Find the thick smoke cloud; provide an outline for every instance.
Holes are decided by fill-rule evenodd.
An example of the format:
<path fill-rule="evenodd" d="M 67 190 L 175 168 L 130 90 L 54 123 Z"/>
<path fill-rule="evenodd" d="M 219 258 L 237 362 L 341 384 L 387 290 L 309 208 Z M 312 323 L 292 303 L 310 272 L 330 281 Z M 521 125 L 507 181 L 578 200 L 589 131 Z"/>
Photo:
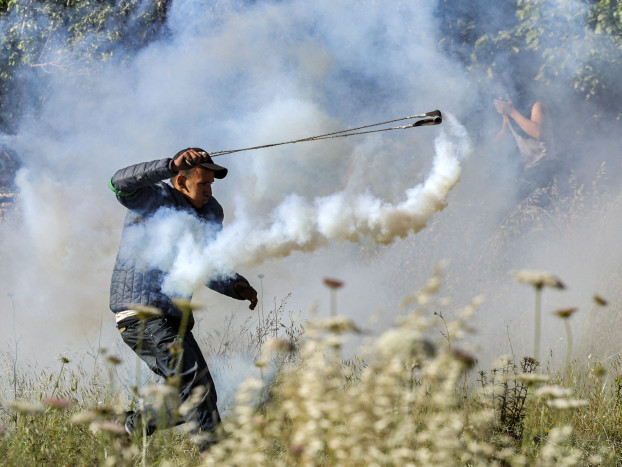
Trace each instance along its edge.
<path fill-rule="evenodd" d="M 168 35 L 140 51 L 129 64 L 111 60 L 87 76 L 60 71 L 50 77 L 48 97 L 36 117 L 23 119 L 11 144 L 24 163 L 16 179 L 19 192 L 16 208 L 2 225 L 2 315 L 5 323 L 15 323 L 16 333 L 7 325 L 1 332 L 6 342 L 17 340 L 21 351 L 44 361 L 62 353 L 119 345 L 108 304 L 108 287 L 124 213 L 106 184 L 117 169 L 142 161 L 171 156 L 183 147 L 198 146 L 214 152 L 294 139 L 438 109 L 447 117 L 441 127 L 426 127 L 323 142 L 306 143 L 222 156 L 216 162 L 230 168 L 227 178 L 214 184 L 215 195 L 225 209 L 225 231 L 207 248 L 195 242 L 186 218 L 153 219 L 153 228 L 178 246 L 175 256 L 157 255 L 156 244 L 149 259 L 174 265 L 168 284 L 174 291 L 185 278 L 193 284 L 227 268 L 235 268 L 256 286 L 261 273 L 266 308 L 291 292 L 290 308 L 305 314 L 319 300 L 321 313 L 328 295 L 320 283 L 323 276 L 335 276 L 344 280 L 339 309 L 365 326 L 377 311 L 383 312 L 379 329 L 390 324 L 402 298 L 423 285 L 437 262 L 449 258 L 445 291 L 459 305 L 477 295 L 505 294 L 507 302 L 482 307 L 477 324 L 486 341 L 481 353 L 493 355 L 508 351 L 506 332 L 511 328 L 513 347 L 528 353 L 531 296 L 508 276 L 509 269 L 540 268 L 558 273 L 570 286 L 571 295 L 556 295 L 545 306 L 586 303 L 604 272 L 582 279 L 605 256 L 596 250 L 582 268 L 571 262 L 573 247 L 590 237 L 591 228 L 572 229 L 572 235 L 524 237 L 504 245 L 499 226 L 515 203 L 515 163 L 508 154 L 475 147 L 473 156 L 464 160 L 473 137 L 487 139 L 501 126 L 490 102 L 482 102 L 476 79 L 439 46 L 439 23 L 435 2 L 245 2 L 174 1 L 167 17 Z M 197 332 L 217 326 L 227 312 L 247 316 L 246 306 L 198 288 L 195 300 L 207 305 Z"/>
<path fill-rule="evenodd" d="M 130 228 L 130 238 L 135 237 L 136 241 L 128 240 L 128 245 L 122 254 L 137 256 L 145 263 L 170 273 L 164 279 L 163 290 L 173 296 L 189 296 L 196 285 L 203 284 L 216 277 L 226 276 L 233 268 L 242 265 L 251 267 L 260 265 L 268 259 L 285 257 L 296 251 L 310 252 L 329 245 L 331 241 L 345 241 L 356 242 L 366 237 L 379 244 L 390 244 L 397 238 L 404 238 L 423 229 L 432 215 L 446 207 L 448 194 L 459 180 L 462 162 L 472 150 L 465 130 L 450 114 L 446 118 L 447 131 L 441 130 L 435 144 L 436 156 L 430 173 L 422 183 L 405 191 L 406 199 L 395 205 L 385 202 L 368 192 L 351 195 L 342 191 L 329 196 L 315 198 L 312 203 L 307 203 L 299 194 L 288 195 L 264 221 L 256 221 L 250 213 L 238 211 L 236 219 L 217 235 L 209 224 L 204 224 L 188 214 L 171 210 L 163 210 L 142 224 Z"/>

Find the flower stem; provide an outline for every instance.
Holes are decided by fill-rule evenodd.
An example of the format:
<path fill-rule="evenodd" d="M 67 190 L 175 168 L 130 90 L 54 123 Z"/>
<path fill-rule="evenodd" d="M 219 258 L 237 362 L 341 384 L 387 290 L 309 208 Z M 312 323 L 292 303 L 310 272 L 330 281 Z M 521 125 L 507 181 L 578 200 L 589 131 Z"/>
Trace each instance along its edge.
<path fill-rule="evenodd" d="M 535 307 L 534 342 L 534 359 L 539 362 L 540 360 L 540 351 L 541 329 L 541 299 L 542 287 L 536 287 Z"/>
<path fill-rule="evenodd" d="M 566 363 L 566 370 L 569 370 L 571 361 L 573 341 L 572 340 L 572 336 L 570 324 L 569 319 L 564 319 L 567 337 Z"/>

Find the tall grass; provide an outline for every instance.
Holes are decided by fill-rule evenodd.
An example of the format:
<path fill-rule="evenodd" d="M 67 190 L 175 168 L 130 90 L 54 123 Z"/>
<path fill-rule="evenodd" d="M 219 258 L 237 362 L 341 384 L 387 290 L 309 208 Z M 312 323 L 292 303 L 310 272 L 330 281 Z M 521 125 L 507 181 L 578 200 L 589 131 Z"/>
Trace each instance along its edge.
<path fill-rule="evenodd" d="M 183 430 L 162 430 L 150 438 L 127 438 L 120 424 L 126 403 L 108 381 L 100 379 L 68 361 L 60 362 L 57 370 L 19 378 L 18 399 L 2 397 L 0 455 L 6 465 L 273 465 L 614 465 L 622 460 L 622 384 L 618 361 L 584 367 L 573 365 L 565 372 L 542 374 L 537 361 L 527 356 L 517 364 L 503 357 L 492 370 L 475 372 L 475 357 L 463 344 L 477 300 L 461 309 L 454 320 L 440 320 L 430 311 L 434 286 L 413 295 L 394 326 L 375 338 L 370 335 L 356 357 L 344 360 L 342 346 L 350 334 L 361 332 L 353 321 L 338 315 L 308 322 L 302 335 L 298 331 L 266 333 L 265 329 L 280 330 L 262 321 L 257 329 L 239 339 L 263 339 L 262 353 L 255 358 L 261 368 L 273 368 L 274 379 L 267 380 L 259 373 L 242 384 L 233 408 L 224 419 L 222 440 L 201 457 Z M 157 390 L 138 392 L 160 397 Z M 104 363 L 111 369 L 117 362 L 111 359 Z"/>

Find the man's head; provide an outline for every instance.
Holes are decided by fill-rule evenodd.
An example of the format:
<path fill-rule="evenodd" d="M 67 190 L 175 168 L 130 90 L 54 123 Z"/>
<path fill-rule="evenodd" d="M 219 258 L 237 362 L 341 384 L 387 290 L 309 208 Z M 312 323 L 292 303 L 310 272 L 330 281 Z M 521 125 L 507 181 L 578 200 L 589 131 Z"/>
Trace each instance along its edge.
<path fill-rule="evenodd" d="M 208 202 L 212 194 L 212 184 L 215 178 L 215 171 L 198 166 L 191 169 L 180 172 L 173 178 L 173 185 L 178 190 L 188 199 L 192 206 L 198 209 Z"/>
<path fill-rule="evenodd" d="M 211 158 L 205 151 L 200 148 L 190 148 L 181 151 L 174 156 L 173 160 L 180 163 L 179 158 L 184 158 L 184 164 L 181 166 L 189 166 L 189 168 L 180 170 L 176 175 L 171 178 L 171 182 L 175 188 L 181 192 L 190 202 L 197 209 L 207 203 L 212 195 L 211 185 L 215 178 L 223 179 L 227 173 L 227 169 L 214 163 Z"/>

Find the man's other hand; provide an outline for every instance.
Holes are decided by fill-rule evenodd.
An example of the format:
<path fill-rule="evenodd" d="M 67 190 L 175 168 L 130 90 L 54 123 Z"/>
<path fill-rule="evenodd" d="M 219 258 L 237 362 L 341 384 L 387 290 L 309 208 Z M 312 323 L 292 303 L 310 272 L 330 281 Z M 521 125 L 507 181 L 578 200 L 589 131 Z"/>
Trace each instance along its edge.
<path fill-rule="evenodd" d="M 244 299 L 250 301 L 249 309 L 254 310 L 258 302 L 256 290 L 251 286 L 247 283 L 243 281 L 239 281 L 234 284 L 234 288 L 237 294 Z"/>

